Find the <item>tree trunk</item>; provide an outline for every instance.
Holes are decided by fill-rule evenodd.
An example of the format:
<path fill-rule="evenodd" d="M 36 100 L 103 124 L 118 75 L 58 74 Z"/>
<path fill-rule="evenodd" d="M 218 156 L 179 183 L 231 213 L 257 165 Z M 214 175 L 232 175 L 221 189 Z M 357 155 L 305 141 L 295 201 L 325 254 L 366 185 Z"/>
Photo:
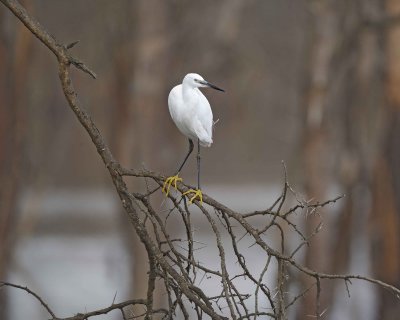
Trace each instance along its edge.
<path fill-rule="evenodd" d="M 336 38 L 335 21 L 335 13 L 332 0 L 319 3 L 311 4 L 312 22 L 312 36 L 309 57 L 309 65 L 307 85 L 305 91 L 303 131 L 303 155 L 305 190 L 307 199 L 326 199 L 329 178 L 328 169 L 330 158 L 329 145 L 325 114 L 328 103 L 329 82 L 331 78 L 330 62 L 334 51 Z M 328 231 L 324 229 L 312 242 L 311 246 L 306 250 L 305 264 L 316 270 L 327 270 L 328 265 L 326 255 L 329 242 Z M 315 314 L 315 292 L 310 292 L 303 300 L 298 312 L 297 319 L 303 319 L 305 315 Z M 320 217 L 311 213 L 306 219 L 306 234 L 312 234 L 320 222 Z M 304 287 L 308 287 L 312 285 L 311 279 L 306 277 L 302 279 Z"/>
<path fill-rule="evenodd" d="M 161 2 L 145 0 L 127 4 L 127 23 L 130 27 L 119 30 L 114 59 L 115 69 L 115 77 L 112 85 L 116 111 L 112 126 L 112 139 L 117 159 L 126 167 L 139 167 L 144 164 L 150 167 L 159 165 L 162 158 L 163 125 L 168 117 L 168 112 L 165 88 L 168 62 L 167 12 L 167 6 Z M 145 298 L 147 293 L 147 282 L 148 258 L 144 247 L 137 236 L 132 235 L 132 226 L 122 223 L 128 249 L 132 259 L 132 293 L 135 298 Z M 139 182 L 134 185 L 128 180 L 131 189 L 144 187 Z M 123 216 L 124 222 L 127 217 Z"/>
<path fill-rule="evenodd" d="M 20 189 L 21 189 L 20 180 L 26 170 L 23 160 L 26 125 L 26 95 L 21 93 L 26 91 L 26 85 L 29 74 L 29 55 L 32 39 L 30 32 L 21 24 L 16 24 L 16 28 L 4 28 L 0 36 L 0 75 L 0 170 L 0 280 L 5 280 L 7 276 L 7 269 L 14 240 L 12 236 L 17 217 L 16 207 Z M 7 305 L 4 290 L 0 290 L 0 319 L 6 319 Z M 2 10 L 0 18 L 3 24 L 12 23 Z M 15 32 L 13 42 L 10 33 Z M 29 3 L 24 2 L 29 8 Z"/>
<path fill-rule="evenodd" d="M 400 139 L 400 44 L 398 40 L 400 36 L 400 24 L 388 24 L 385 31 L 386 49 L 386 92 L 387 102 L 384 106 L 383 134 L 378 155 L 373 174 L 373 206 L 371 214 L 371 232 L 374 276 L 395 286 L 400 286 L 400 203 L 400 153 L 399 149 Z M 379 294 L 379 319 L 396 319 L 400 313 L 400 305 L 386 292 L 382 290 Z M 400 2 L 395 0 L 385 0 L 386 16 L 391 17 L 398 17 L 400 13 Z"/>

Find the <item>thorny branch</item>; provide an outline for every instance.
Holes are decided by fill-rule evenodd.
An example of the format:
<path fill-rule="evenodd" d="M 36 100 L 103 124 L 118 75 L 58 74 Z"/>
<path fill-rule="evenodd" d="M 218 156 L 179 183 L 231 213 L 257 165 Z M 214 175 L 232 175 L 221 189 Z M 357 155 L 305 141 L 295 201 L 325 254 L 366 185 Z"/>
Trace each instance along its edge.
<path fill-rule="evenodd" d="M 7 286 L 16 288 L 25 291 L 37 299 L 40 303 L 53 318 L 56 318 L 55 314 L 51 309 L 44 301 L 39 295 L 29 289 L 29 288 L 14 284 L 7 282 L 0 282 L 0 288 Z"/>
<path fill-rule="evenodd" d="M 89 135 L 108 171 L 125 210 L 148 254 L 150 268 L 149 272 L 147 297 L 143 299 L 129 300 L 121 303 L 113 303 L 109 307 L 91 312 L 83 313 L 67 318 L 58 318 L 40 296 L 26 287 L 4 282 L 0 283 L 0 287 L 14 287 L 25 291 L 35 297 L 47 311 L 53 320 L 83 320 L 115 310 L 120 310 L 124 319 L 128 319 L 124 312 L 125 307 L 135 305 L 143 305 L 143 314 L 130 316 L 129 319 L 151 319 L 156 316 L 165 319 L 170 319 L 179 315 L 188 320 L 194 311 L 200 320 L 205 314 L 214 319 L 255 319 L 266 316 L 276 319 L 285 319 L 288 309 L 316 286 L 316 305 L 315 316 L 320 319 L 320 297 L 322 289 L 321 279 L 339 279 L 345 281 L 347 291 L 352 279 L 364 280 L 375 284 L 389 291 L 399 298 L 400 290 L 393 286 L 372 278 L 356 275 L 327 274 L 314 271 L 298 263 L 294 258 L 295 253 L 310 241 L 321 229 L 322 224 L 310 235 L 304 234 L 296 223 L 295 218 L 302 217 L 306 218 L 308 214 L 318 214 L 318 209 L 339 200 L 342 196 L 320 203 L 300 200 L 289 184 L 284 167 L 285 178 L 281 194 L 271 207 L 265 210 L 246 213 L 239 213 L 225 206 L 209 196 L 203 195 L 203 204 L 196 201 L 190 208 L 181 194 L 193 187 L 178 182 L 178 193 L 168 195 L 170 209 L 164 211 L 155 209 L 153 198 L 165 181 L 165 177 L 149 170 L 136 170 L 124 168 L 114 158 L 98 129 L 88 113 L 82 106 L 78 99 L 70 77 L 70 66 L 72 65 L 95 78 L 97 76 L 85 64 L 71 55 L 68 50 L 78 42 L 65 45 L 59 43 L 15 0 L 0 0 L 57 58 L 62 89 L 70 107 Z M 198 257 L 191 214 L 197 207 L 212 231 L 219 258 L 217 266 L 203 264 Z M 297 272 L 307 275 L 315 280 L 315 285 L 303 289 L 297 296 L 289 298 L 286 283 L 290 268 L 290 274 Z M 150 180 L 152 185 L 147 187 L 145 192 L 129 191 L 124 180 L 127 177 Z M 256 271 L 251 263 L 246 260 L 246 250 L 256 247 L 266 262 Z M 167 300 L 167 308 L 155 308 L 153 298 L 156 288 L 160 283 Z M 176 224 L 178 219 L 187 238 L 171 238 L 167 223 Z M 203 284 L 204 279 L 212 279 L 214 283 L 219 283 L 220 295 L 211 295 Z M 286 235 L 290 232 L 298 236 L 300 244 L 293 250 L 289 250 L 285 242 Z M 270 235 L 278 231 L 280 241 L 277 248 L 272 247 Z M 233 255 L 237 261 L 237 266 L 234 270 L 226 263 L 228 254 Z M 247 293 L 237 284 L 243 280 L 254 287 Z M 287 208 L 289 195 L 298 202 L 294 206 Z M 275 287 L 267 285 L 266 276 L 275 279 Z M 223 238 L 231 239 L 231 247 Z"/>

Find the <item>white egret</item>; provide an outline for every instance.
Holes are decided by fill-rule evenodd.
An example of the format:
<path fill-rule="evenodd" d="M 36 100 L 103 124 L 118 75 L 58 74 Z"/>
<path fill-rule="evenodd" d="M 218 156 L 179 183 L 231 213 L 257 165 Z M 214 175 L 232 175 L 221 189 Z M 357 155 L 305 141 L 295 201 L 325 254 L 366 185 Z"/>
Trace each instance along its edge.
<path fill-rule="evenodd" d="M 176 189 L 177 182 L 182 180 L 179 176 L 179 174 L 193 150 L 194 146 L 193 140 L 197 141 L 197 161 L 198 185 L 197 190 L 193 189 L 186 191 L 183 195 L 193 194 L 189 201 L 192 203 L 197 197 L 202 203 L 202 193 L 200 187 L 200 146 L 206 147 L 210 147 L 213 141 L 212 138 L 213 114 L 208 100 L 198 88 L 205 87 L 209 87 L 224 92 L 224 90 L 219 88 L 203 79 L 199 74 L 193 73 L 189 73 L 184 78 L 181 84 L 174 87 L 169 94 L 168 100 L 168 104 L 171 117 L 178 128 L 189 140 L 189 150 L 182 163 L 174 176 L 168 177 L 165 182 L 162 191 L 168 195 L 172 183 Z"/>

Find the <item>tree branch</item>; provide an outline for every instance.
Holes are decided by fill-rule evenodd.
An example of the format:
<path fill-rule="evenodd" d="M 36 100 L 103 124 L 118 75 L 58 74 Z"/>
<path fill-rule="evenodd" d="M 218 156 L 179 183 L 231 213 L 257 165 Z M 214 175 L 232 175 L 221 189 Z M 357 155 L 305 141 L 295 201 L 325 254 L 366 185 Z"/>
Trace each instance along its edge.
<path fill-rule="evenodd" d="M 31 290 L 27 287 L 22 286 L 14 284 L 7 282 L 0 282 L 0 288 L 8 286 L 8 287 L 12 287 L 23 290 L 37 299 L 40 303 L 52 317 L 53 319 L 57 319 L 56 315 L 55 314 L 48 305 L 49 304 L 45 303 L 43 299 L 37 294 Z"/>
<path fill-rule="evenodd" d="M 73 64 L 74 66 L 95 78 L 96 78 L 96 74 L 85 65 L 84 63 L 77 59 L 72 57 L 67 50 L 73 47 L 76 43 L 71 44 L 67 46 L 61 45 L 57 42 L 55 38 L 42 27 L 38 21 L 29 15 L 25 9 L 18 1 L 14 0 L 1 0 L 2 3 L 24 24 L 40 41 L 52 51 L 57 58 L 59 62 L 63 61 L 63 60 Z"/>
<path fill-rule="evenodd" d="M 182 200 L 182 194 L 192 187 L 183 183 L 177 184 L 178 196 L 171 192 L 168 196 L 172 207 L 165 216 L 152 207 L 151 197 L 163 184 L 165 177 L 158 173 L 147 170 L 136 170 L 123 168 L 115 159 L 91 117 L 78 100 L 70 75 L 70 64 L 95 78 L 95 74 L 83 63 L 69 54 L 68 49 L 77 44 L 61 45 L 15 0 L 0 0 L 58 58 L 59 76 L 63 92 L 71 109 L 87 132 L 108 171 L 125 210 L 148 254 L 150 265 L 147 295 L 146 299 L 130 300 L 99 310 L 74 316 L 63 320 L 83 320 L 96 315 L 105 314 L 116 309 L 122 309 L 128 305 L 141 304 L 146 307 L 145 317 L 151 319 L 154 314 L 162 313 L 171 318 L 179 307 L 185 319 L 190 319 L 185 300 L 191 303 L 199 318 L 205 313 L 213 319 L 227 319 L 219 300 L 223 300 L 232 319 L 268 316 L 279 319 L 284 317 L 287 309 L 308 292 L 309 287 L 288 304 L 284 303 L 286 285 L 284 274 L 289 268 L 314 278 L 317 284 L 317 316 L 319 316 L 319 295 L 321 288 L 320 279 L 341 279 L 346 281 L 358 279 L 370 282 L 391 291 L 396 297 L 400 296 L 400 289 L 378 280 L 358 275 L 340 275 L 320 273 L 298 263 L 292 256 L 319 231 L 318 227 L 312 235 L 302 233 L 291 219 L 293 213 L 305 210 L 314 212 L 319 208 L 338 201 L 340 197 L 320 203 L 311 204 L 302 202 L 285 212 L 280 213 L 290 192 L 294 193 L 287 180 L 286 169 L 284 184 L 281 195 L 268 210 L 242 214 L 231 209 L 203 193 L 203 204 L 195 201 L 193 206 L 198 207 L 206 218 L 215 236 L 215 244 L 219 254 L 219 265 L 215 268 L 201 265 L 195 258 L 192 233 L 193 227 L 189 218 L 190 212 L 186 202 Z M 261 249 L 267 262 L 259 275 L 252 274 L 246 263 L 245 254 L 238 244 L 244 236 Z M 254 313 L 245 302 L 250 294 L 239 291 L 235 280 L 244 279 L 254 285 L 257 302 L 259 293 L 264 295 L 264 301 L 269 301 L 271 312 L 259 311 L 258 303 Z M 167 223 L 173 212 L 177 212 L 187 236 L 188 254 L 182 254 L 177 245 L 178 241 L 171 240 L 168 233 Z M 215 277 L 221 284 L 221 293 L 218 299 L 207 296 L 201 286 L 202 281 L 196 278 L 198 273 L 202 273 L 203 277 Z M 165 285 L 169 309 L 155 309 L 153 305 L 153 296 L 157 277 L 161 278 Z M 124 177 L 146 178 L 156 186 L 145 193 L 129 192 Z M 272 263 L 278 264 L 278 302 L 272 294 L 263 281 L 264 276 Z M 226 245 L 222 240 L 223 232 L 230 237 L 234 256 L 239 263 L 240 271 L 234 274 L 230 274 L 226 264 Z M 301 245 L 289 254 L 284 250 L 285 232 L 291 231 L 300 238 Z M 276 227 L 281 236 L 280 248 L 276 249 L 263 238 L 266 232 L 276 228 L 270 227 Z M 38 299 L 54 319 L 58 319 L 40 297 L 25 287 L 3 283 L 3 284 L 24 290 Z M 258 216 L 268 220 L 264 228 L 252 223 L 252 219 Z M 238 232 L 245 233 L 242 238 L 235 237 Z"/>

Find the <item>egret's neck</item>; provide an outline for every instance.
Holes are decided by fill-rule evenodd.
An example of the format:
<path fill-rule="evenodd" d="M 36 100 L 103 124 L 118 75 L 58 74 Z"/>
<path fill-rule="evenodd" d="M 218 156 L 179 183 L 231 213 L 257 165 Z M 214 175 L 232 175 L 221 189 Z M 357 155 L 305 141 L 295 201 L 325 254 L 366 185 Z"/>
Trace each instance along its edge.
<path fill-rule="evenodd" d="M 182 85 L 182 89 L 183 99 L 188 102 L 192 101 L 193 99 L 197 99 L 198 95 L 200 92 L 200 90 L 196 87 L 183 83 Z"/>

